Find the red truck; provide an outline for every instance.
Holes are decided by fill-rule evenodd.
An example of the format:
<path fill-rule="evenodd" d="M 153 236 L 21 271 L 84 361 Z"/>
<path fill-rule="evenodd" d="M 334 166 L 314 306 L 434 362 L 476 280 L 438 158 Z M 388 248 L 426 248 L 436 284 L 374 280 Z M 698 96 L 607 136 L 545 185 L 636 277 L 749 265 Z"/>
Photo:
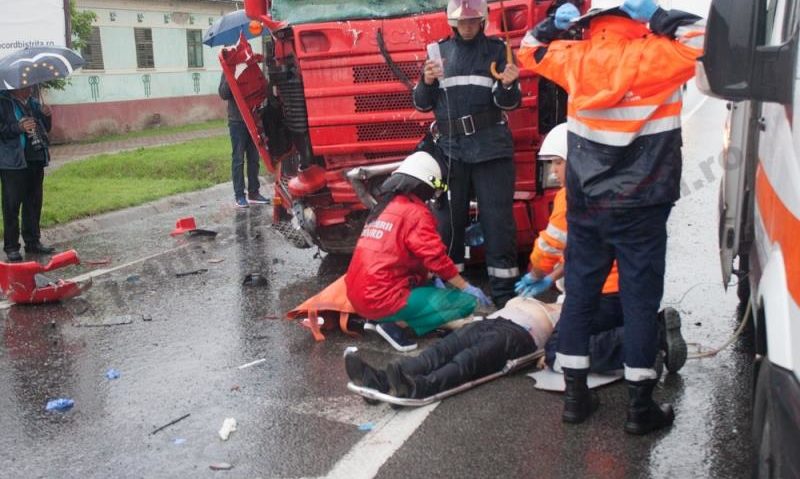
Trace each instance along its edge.
<path fill-rule="evenodd" d="M 447 0 L 356 0 L 308 2 L 304 0 L 245 0 L 246 14 L 256 22 L 250 28 L 265 26 L 271 31 L 262 66 L 266 79 L 262 93 L 256 92 L 246 106 L 252 116 L 251 129 L 265 163 L 275 178 L 273 218 L 276 225 L 294 225 L 294 234 L 284 229 L 298 246 L 315 244 L 328 253 L 350 253 L 359 235 L 376 187 L 425 136 L 433 119 L 432 114 L 418 112 L 413 107 L 411 89 L 419 79 L 428 44 L 453 34 L 444 12 Z M 527 71 L 521 74 L 522 104 L 508 115 L 515 145 L 516 180 L 514 214 L 520 251 L 529 251 L 537 232 L 546 227 L 556 186 L 551 175 L 536 163 L 536 153 L 545 132 L 565 119 L 566 99 L 562 90 Z M 525 33 L 566 0 L 490 0 L 485 33 L 506 38 L 516 51 Z M 235 61 L 225 62 L 224 52 L 220 58 L 228 75 L 233 75 Z M 579 3 L 583 11 L 588 8 L 589 1 Z"/>

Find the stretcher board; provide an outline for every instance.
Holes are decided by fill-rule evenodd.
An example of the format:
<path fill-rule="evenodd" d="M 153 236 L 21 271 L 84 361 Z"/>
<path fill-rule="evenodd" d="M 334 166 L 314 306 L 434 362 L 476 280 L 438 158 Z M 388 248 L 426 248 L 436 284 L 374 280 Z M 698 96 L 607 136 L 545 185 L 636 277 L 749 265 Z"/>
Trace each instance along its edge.
<path fill-rule="evenodd" d="M 541 390 L 556 392 L 565 392 L 565 384 L 563 374 L 553 371 L 550 367 L 528 374 L 530 378 L 534 379 L 536 383 L 534 387 Z M 607 385 L 622 379 L 624 374 L 622 370 L 615 371 L 610 374 L 601 374 L 591 373 L 588 375 L 587 382 L 589 389 L 592 389 Z"/>
<path fill-rule="evenodd" d="M 383 393 L 371 388 L 356 385 L 351 382 L 348 383 L 347 388 L 351 391 L 367 399 L 384 402 L 399 406 L 412 407 L 421 407 L 444 399 L 477 386 L 508 374 L 533 363 L 545 354 L 543 350 L 539 350 L 531 354 L 507 361 L 506 365 L 500 371 L 460 385 L 456 387 L 425 398 L 402 398 Z"/>

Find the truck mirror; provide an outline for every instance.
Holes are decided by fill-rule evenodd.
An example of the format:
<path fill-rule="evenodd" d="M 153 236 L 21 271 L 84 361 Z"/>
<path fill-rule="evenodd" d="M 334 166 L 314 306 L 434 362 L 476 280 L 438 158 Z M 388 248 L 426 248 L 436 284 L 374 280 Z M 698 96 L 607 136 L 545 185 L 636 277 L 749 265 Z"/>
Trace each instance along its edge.
<path fill-rule="evenodd" d="M 753 68 L 751 99 L 760 101 L 784 104 L 790 104 L 793 100 L 796 61 L 797 57 L 798 35 L 796 27 L 789 41 L 783 44 L 775 46 L 763 46 L 756 49 Z"/>
<path fill-rule="evenodd" d="M 699 59 L 698 72 L 698 85 L 704 93 L 733 101 L 749 99 L 752 87 L 751 80 L 754 55 L 757 42 L 759 19 L 763 19 L 763 0 L 757 0 L 750 2 L 742 2 L 738 0 L 713 0 L 710 9 L 706 29 L 704 55 Z"/>

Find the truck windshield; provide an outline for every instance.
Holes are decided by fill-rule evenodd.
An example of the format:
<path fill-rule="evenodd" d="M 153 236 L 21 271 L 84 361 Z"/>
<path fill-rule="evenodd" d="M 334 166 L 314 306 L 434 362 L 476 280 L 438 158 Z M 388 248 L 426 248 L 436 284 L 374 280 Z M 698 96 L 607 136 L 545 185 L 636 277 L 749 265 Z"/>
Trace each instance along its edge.
<path fill-rule="evenodd" d="M 443 10 L 447 4 L 447 0 L 319 0 L 312 2 L 305 0 L 273 0 L 270 13 L 273 19 L 295 24 L 374 18 L 386 18 L 411 15 L 439 10 Z"/>

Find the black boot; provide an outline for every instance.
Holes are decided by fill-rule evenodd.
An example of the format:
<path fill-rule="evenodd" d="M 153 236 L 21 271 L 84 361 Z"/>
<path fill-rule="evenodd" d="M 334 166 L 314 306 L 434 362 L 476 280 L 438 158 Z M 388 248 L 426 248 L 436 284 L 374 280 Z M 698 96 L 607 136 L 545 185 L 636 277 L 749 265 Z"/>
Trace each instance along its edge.
<path fill-rule="evenodd" d="M 653 391 L 657 383 L 656 379 L 639 381 L 627 381 L 629 396 L 627 419 L 624 428 L 627 433 L 641 435 L 670 426 L 674 420 L 674 412 L 672 406 L 668 404 L 658 405 L 652 398 Z"/>
<path fill-rule="evenodd" d="M 385 372 L 378 369 L 374 368 L 358 357 L 354 351 L 347 351 L 344 356 L 346 373 L 351 381 L 356 385 L 374 389 L 382 393 L 389 393 L 389 384 Z"/>
<path fill-rule="evenodd" d="M 660 332 L 660 347 L 665 353 L 664 363 L 667 369 L 670 373 L 674 373 L 681 369 L 687 359 L 687 344 L 681 333 L 681 317 L 676 309 L 668 307 L 658 313 L 658 317 Z"/>
<path fill-rule="evenodd" d="M 415 395 L 415 391 L 417 388 L 413 379 L 406 374 L 397 362 L 392 362 L 387 365 L 386 370 L 387 379 L 390 389 L 392 395 L 401 398 L 414 398 L 425 397 L 423 396 Z M 422 393 L 422 391 L 417 392 Z"/>
<path fill-rule="evenodd" d="M 580 423 L 586 420 L 599 406 L 599 399 L 594 391 L 589 390 L 587 383 L 588 369 L 577 369 L 563 368 L 564 378 L 566 386 L 564 400 L 564 408 L 561 421 L 569 423 Z"/>

